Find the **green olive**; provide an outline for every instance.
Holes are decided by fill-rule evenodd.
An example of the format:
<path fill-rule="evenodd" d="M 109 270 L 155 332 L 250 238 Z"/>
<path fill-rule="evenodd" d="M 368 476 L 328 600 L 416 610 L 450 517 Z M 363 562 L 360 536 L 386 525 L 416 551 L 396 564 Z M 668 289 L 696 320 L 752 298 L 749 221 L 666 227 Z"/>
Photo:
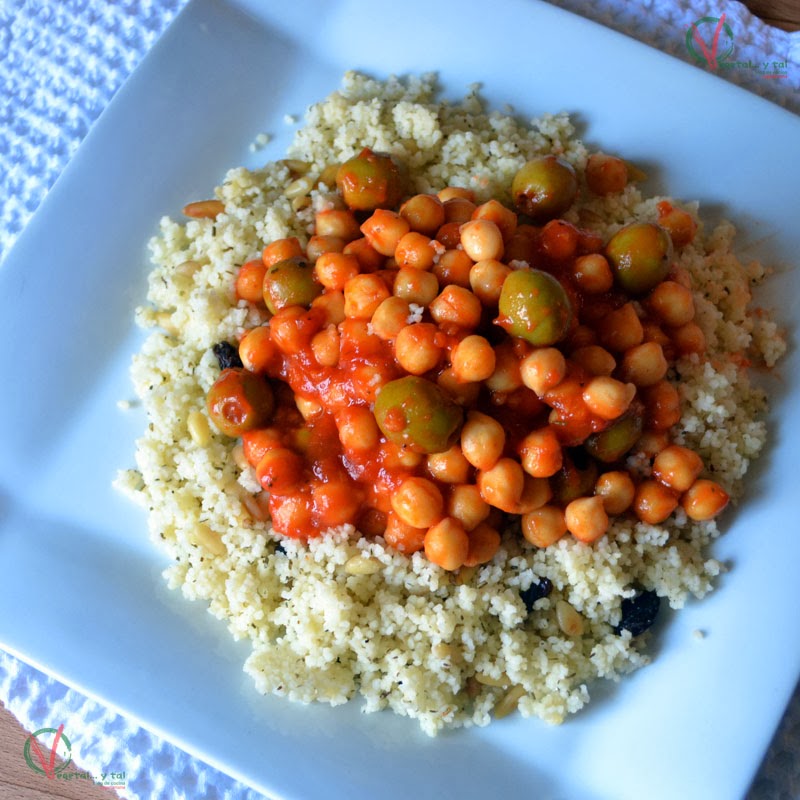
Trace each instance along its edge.
<path fill-rule="evenodd" d="M 643 418 L 640 410 L 632 407 L 624 415 L 620 417 L 603 430 L 589 436 L 584 443 L 584 447 L 591 456 L 604 463 L 612 463 L 619 460 L 634 446 L 641 436 L 643 425 Z"/>
<path fill-rule="evenodd" d="M 294 257 L 280 261 L 269 267 L 266 271 L 263 282 L 263 295 L 265 303 L 270 312 L 275 313 L 282 308 L 293 305 L 308 307 L 311 303 L 322 291 L 322 287 L 314 278 L 313 268 L 304 260 L 298 257 Z"/>
<path fill-rule="evenodd" d="M 274 409 L 274 396 L 270 385 L 265 378 L 241 368 L 229 368 L 224 370 L 208 392 L 206 405 L 210 418 L 221 432 L 232 437 L 237 437 L 252 429 L 265 426 L 271 421 Z"/>
<path fill-rule="evenodd" d="M 564 337 L 572 320 L 572 305 L 562 284 L 551 274 L 536 269 L 520 269 L 510 273 L 503 283 L 499 300 L 499 316 L 497 321 L 510 335 L 523 339 L 536 346 L 545 346 L 553 344 Z"/>
<path fill-rule="evenodd" d="M 463 419 L 463 412 L 460 406 L 447 397 L 437 385 L 426 379 L 415 376 L 407 376 L 387 383 L 383 386 L 377 396 L 374 407 L 374 413 L 378 426 L 387 439 L 399 445 L 410 447 L 414 452 L 429 453 L 442 452 L 451 446 L 460 429 Z"/>
<path fill-rule="evenodd" d="M 578 190 L 578 182 L 574 167 L 563 159 L 552 155 L 545 155 L 527 162 L 514 176 L 511 189 L 513 201 L 519 211 L 531 217 L 535 221 L 545 221 L 559 216 L 569 209 L 576 197 Z"/>
<path fill-rule="evenodd" d="M 550 484 L 553 495 L 553 502 L 560 505 L 566 505 L 573 500 L 593 494 L 594 486 L 597 479 L 599 470 L 596 462 L 580 449 L 574 449 L 565 452 L 561 469 L 550 478 Z"/>
<path fill-rule="evenodd" d="M 345 203 L 350 209 L 362 211 L 372 211 L 378 208 L 392 208 L 398 205 L 403 195 L 403 181 L 398 166 L 390 156 L 376 153 L 365 147 L 358 155 L 343 163 L 337 170 L 336 183 Z"/>
<path fill-rule="evenodd" d="M 606 255 L 610 263 L 619 287 L 631 294 L 642 294 L 649 291 L 666 278 L 669 271 L 673 252 L 672 242 L 668 232 L 657 224 L 645 222 L 628 224 L 613 235 L 606 247 Z"/>

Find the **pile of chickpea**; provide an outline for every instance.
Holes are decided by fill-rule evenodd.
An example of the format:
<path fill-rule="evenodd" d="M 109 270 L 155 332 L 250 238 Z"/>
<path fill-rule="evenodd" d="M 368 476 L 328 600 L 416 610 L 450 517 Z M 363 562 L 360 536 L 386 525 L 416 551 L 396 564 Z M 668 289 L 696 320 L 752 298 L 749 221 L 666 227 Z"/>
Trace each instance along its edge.
<path fill-rule="evenodd" d="M 669 365 L 682 355 L 705 353 L 704 333 L 695 322 L 690 277 L 674 263 L 673 252 L 693 240 L 696 226 L 689 213 L 661 202 L 657 220 L 630 224 L 607 241 L 560 218 L 582 191 L 605 196 L 625 189 L 631 170 L 621 159 L 597 153 L 590 157 L 582 179 L 565 160 L 549 154 L 523 165 L 512 184 L 513 210 L 494 200 L 477 204 L 471 190 L 450 186 L 435 194 L 404 195 L 401 174 L 391 158 L 366 150 L 337 169 L 337 199 L 315 215 L 315 232 L 304 248 L 295 237 L 270 242 L 258 259 L 243 264 L 236 278 L 236 296 L 263 309 L 268 322 L 247 332 L 238 344 L 242 366 L 225 369 L 208 395 L 208 414 L 224 433 L 242 438 L 245 456 L 256 471 L 277 533 L 306 538 L 348 521 L 406 554 L 422 550 L 430 561 L 448 570 L 487 563 L 496 554 L 510 514 L 520 518 L 522 535 L 535 547 L 549 547 L 567 533 L 588 545 L 608 532 L 611 517 L 628 513 L 649 524 L 663 523 L 680 505 L 692 520 L 709 520 L 727 506 L 728 496 L 721 486 L 703 476 L 704 464 L 696 453 L 671 441 L 670 431 L 681 419 L 680 395 L 668 376 Z M 628 469 L 626 459 L 635 453 L 650 469 Z"/>

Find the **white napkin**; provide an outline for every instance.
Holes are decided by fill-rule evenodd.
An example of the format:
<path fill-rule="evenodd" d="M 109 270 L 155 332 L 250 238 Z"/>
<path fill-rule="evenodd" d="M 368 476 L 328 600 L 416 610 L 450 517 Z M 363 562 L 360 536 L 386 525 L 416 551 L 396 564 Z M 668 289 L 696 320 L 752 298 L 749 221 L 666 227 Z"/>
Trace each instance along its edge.
<path fill-rule="evenodd" d="M 6 0 L 0 3 L 0 235 L 0 261 L 6 253 L 105 106 L 186 0 L 68 0 L 61 2 Z M 0 650 L 0 700 L 29 732 L 65 725 L 74 761 L 96 780 L 116 773 L 119 796 L 144 800 L 193 798 L 251 800 L 261 796 L 120 716 Z M 729 59 L 738 65 L 718 70 L 723 77 L 800 114 L 800 34 L 789 34 L 765 25 L 739 3 L 698 0 L 564 0 L 557 4 L 629 35 L 706 70 L 713 59 L 712 32 L 706 23 L 699 25 L 694 38 L 692 25 L 705 16 L 724 17 L 734 35 Z M 800 693 L 793 700 L 750 793 L 751 800 L 800 799 Z"/>

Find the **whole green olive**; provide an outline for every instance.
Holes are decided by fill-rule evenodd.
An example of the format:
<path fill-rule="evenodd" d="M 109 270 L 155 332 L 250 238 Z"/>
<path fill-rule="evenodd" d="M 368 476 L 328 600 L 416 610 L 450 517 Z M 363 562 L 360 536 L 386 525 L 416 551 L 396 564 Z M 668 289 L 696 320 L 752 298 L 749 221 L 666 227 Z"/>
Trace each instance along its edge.
<path fill-rule="evenodd" d="M 618 286 L 628 293 L 636 295 L 648 292 L 665 279 L 669 271 L 673 252 L 672 241 L 667 231 L 656 223 L 642 222 L 627 225 L 614 234 L 606 246 L 606 255 L 612 267 Z"/>
<path fill-rule="evenodd" d="M 531 160 L 518 170 L 513 179 L 511 190 L 513 201 L 518 210 L 536 221 L 544 221 L 557 217 L 569 209 L 577 196 L 578 182 L 575 171 L 571 164 L 563 159 L 553 155 L 546 155 Z"/>
<path fill-rule="evenodd" d="M 591 456 L 604 463 L 612 463 L 619 460 L 634 446 L 641 436 L 643 425 L 643 417 L 640 409 L 632 406 L 628 411 L 604 429 L 589 436 L 584 443 L 584 447 Z"/>
<path fill-rule="evenodd" d="M 232 437 L 237 437 L 252 429 L 266 426 L 272 418 L 275 403 L 271 386 L 264 377 L 250 372 L 242 368 L 230 368 L 224 369 L 209 391 L 206 400 L 207 410 L 212 421 L 221 432 Z"/>
<path fill-rule="evenodd" d="M 343 163 L 337 170 L 336 183 L 346 205 L 351 209 L 361 211 L 372 211 L 378 208 L 392 208 L 398 205 L 403 195 L 403 180 L 398 166 L 389 155 L 375 153 L 368 148 L 364 148 L 359 154 Z"/>
<path fill-rule="evenodd" d="M 446 396 L 437 384 L 417 376 L 408 376 L 386 383 L 378 393 L 374 407 L 374 415 L 380 429 L 387 439 L 401 446 L 410 447 L 414 452 L 429 453 L 442 452 L 451 446 L 461 427 L 463 416 L 462 408 Z"/>
<path fill-rule="evenodd" d="M 267 269 L 263 281 L 263 295 L 265 303 L 270 312 L 274 314 L 281 309 L 288 306 L 297 305 L 308 307 L 311 303 L 322 291 L 322 287 L 314 278 L 313 268 L 304 260 L 298 257 L 293 257 L 276 263 Z"/>
<path fill-rule="evenodd" d="M 523 339 L 536 346 L 545 346 L 553 344 L 563 338 L 569 328 L 573 314 L 572 305 L 562 284 L 552 274 L 534 269 L 520 269 L 510 273 L 503 283 L 499 300 L 499 316 L 496 322 L 511 335 Z"/>

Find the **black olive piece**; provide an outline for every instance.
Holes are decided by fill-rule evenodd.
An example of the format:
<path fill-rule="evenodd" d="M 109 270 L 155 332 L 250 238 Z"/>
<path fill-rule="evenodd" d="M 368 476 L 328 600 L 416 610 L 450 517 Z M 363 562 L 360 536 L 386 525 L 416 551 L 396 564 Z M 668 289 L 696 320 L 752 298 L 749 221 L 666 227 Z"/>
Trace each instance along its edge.
<path fill-rule="evenodd" d="M 552 583 L 547 577 L 541 577 L 537 583 L 532 583 L 528 589 L 520 592 L 521 599 L 525 605 L 528 612 L 532 610 L 535 602 L 549 595 L 552 590 Z"/>
<path fill-rule="evenodd" d="M 243 364 L 239 356 L 237 348 L 232 345 L 229 342 L 223 341 L 214 345 L 212 350 L 218 361 L 220 370 L 224 370 L 230 368 L 242 368 Z"/>
<path fill-rule="evenodd" d="M 650 628 L 656 620 L 661 604 L 661 598 L 652 590 L 642 592 L 634 597 L 623 599 L 621 604 L 622 618 L 615 631 L 618 635 L 623 630 L 628 630 L 632 636 L 638 636 Z"/>

